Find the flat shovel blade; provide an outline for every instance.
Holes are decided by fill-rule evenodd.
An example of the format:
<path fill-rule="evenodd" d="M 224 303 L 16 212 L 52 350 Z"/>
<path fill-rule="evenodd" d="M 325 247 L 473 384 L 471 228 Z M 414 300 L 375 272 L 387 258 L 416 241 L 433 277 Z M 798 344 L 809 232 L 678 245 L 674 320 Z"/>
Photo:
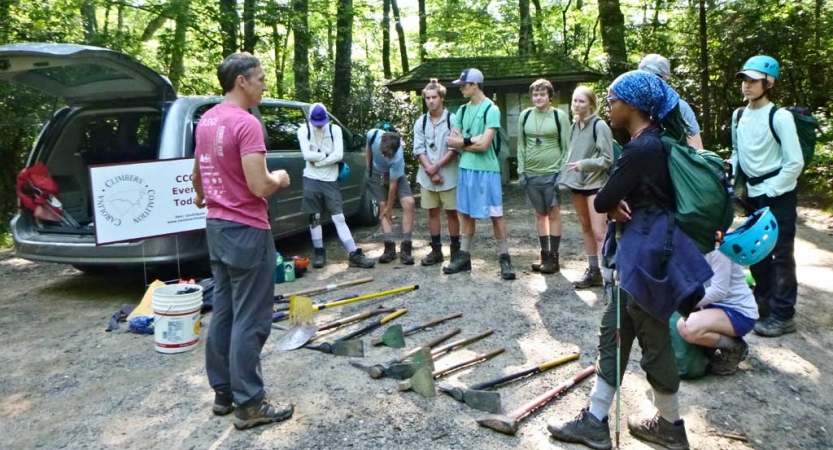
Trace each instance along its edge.
<path fill-rule="evenodd" d="M 358 357 L 364 357 L 364 352 L 363 341 L 359 339 L 354 340 L 338 341 L 332 343 L 332 354 L 339 356 Z"/>
<path fill-rule="evenodd" d="M 410 380 L 410 389 L 424 397 L 436 397 L 436 389 L 433 375 L 430 369 L 426 367 L 423 367 L 418 370 Z"/>
<path fill-rule="evenodd" d="M 386 329 L 381 338 L 382 343 L 387 346 L 393 348 L 401 348 L 405 347 L 405 343 L 404 334 L 403 328 L 401 324 L 396 324 Z"/>
<path fill-rule="evenodd" d="M 305 345 L 318 330 L 318 325 L 307 325 L 293 328 L 283 335 L 277 346 L 280 351 L 289 351 L 297 349 Z"/>
<path fill-rule="evenodd" d="M 463 389 L 463 401 L 469 406 L 475 409 L 495 414 L 500 414 L 502 411 L 500 393 L 490 391 Z"/>

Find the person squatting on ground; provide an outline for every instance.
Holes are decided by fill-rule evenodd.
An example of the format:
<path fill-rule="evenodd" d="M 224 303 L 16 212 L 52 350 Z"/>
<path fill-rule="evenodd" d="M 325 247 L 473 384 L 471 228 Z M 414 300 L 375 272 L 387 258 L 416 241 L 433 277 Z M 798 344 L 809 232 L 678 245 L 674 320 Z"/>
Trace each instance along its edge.
<path fill-rule="evenodd" d="M 259 61 L 248 52 L 229 55 L 219 66 L 217 72 L 224 94 L 224 100 L 205 113 L 197 125 L 195 159 L 192 182 L 196 194 L 195 203 L 200 208 L 207 207 L 206 233 L 211 267 L 215 282 L 213 311 L 206 342 L 206 370 L 210 385 L 215 392 L 213 412 L 218 415 L 226 415 L 234 411 L 234 426 L 239 429 L 285 420 L 293 415 L 294 405 L 275 402 L 266 397 L 261 371 L 261 351 L 270 333 L 274 292 L 273 276 L 276 268 L 275 247 L 268 216 L 266 198 L 290 184 L 289 175 L 283 170 L 267 171 L 266 152 L 262 124 L 246 110 L 258 106 L 266 88 L 265 75 Z"/>
<path fill-rule="evenodd" d="M 691 107 L 682 97 L 679 101 L 680 112 L 686 124 L 688 145 L 698 149 L 704 149 L 700 133 L 701 129 L 694 113 Z M 671 74 L 671 69 L 669 60 L 658 54 L 648 54 L 643 58 L 639 64 L 638 69 L 650 72 L 658 76 L 667 82 Z"/>
<path fill-rule="evenodd" d="M 329 117 L 326 108 L 321 103 L 315 103 L 310 107 L 309 122 L 297 129 L 297 134 L 303 158 L 306 162 L 303 174 L 303 196 L 300 211 L 309 214 L 310 233 L 314 249 L 313 268 L 323 268 L 326 263 L 326 253 L 323 242 L 322 215 L 328 214 L 334 223 L 339 237 L 348 253 L 348 267 L 374 268 L 375 262 L 365 257 L 361 248 L 357 248 L 343 213 L 342 199 L 338 183 L 339 165 L 343 158 L 344 151 L 343 146 L 342 131 L 340 126 L 329 126 Z"/>
<path fill-rule="evenodd" d="M 547 428 L 557 440 L 581 443 L 595 449 L 611 449 L 608 414 L 628 360 L 634 339 L 638 339 L 642 352 L 641 365 L 653 390 L 653 403 L 658 412 L 651 418 L 641 420 L 634 416 L 628 418 L 628 429 L 633 437 L 672 449 L 688 449 L 688 442 L 677 394 L 680 381 L 672 348 L 668 321 L 674 310 L 703 292 L 703 284 L 714 275 L 694 242 L 673 223 L 675 196 L 667 161 L 667 154 L 660 136 L 662 131 L 679 143 L 686 143 L 685 125 L 678 107 L 678 95 L 660 78 L 643 71 L 631 71 L 620 76 L 610 85 L 608 101 L 611 127 L 623 127 L 631 134 L 631 141 L 625 145 L 616 168 L 594 201 L 595 211 L 607 213 L 613 220 L 605 239 L 604 258 L 613 258 L 621 279 L 616 300 L 609 302 L 601 320 L 597 370 L 589 405 L 575 419 L 561 423 L 550 421 Z M 622 372 L 617 381 L 617 334 L 620 340 L 620 357 Z M 673 250 L 666 255 L 664 249 L 668 238 L 672 238 Z M 617 303 L 621 317 L 621 327 L 617 331 Z M 617 229 L 622 231 L 617 241 Z"/>
<path fill-rule="evenodd" d="M 695 311 L 686 318 L 680 318 L 676 325 L 681 337 L 689 343 L 709 348 L 710 372 L 719 375 L 730 375 L 736 372 L 739 364 L 748 354 L 748 345 L 742 338 L 752 330 L 759 316 L 754 297 L 747 283 L 743 268 L 716 249 L 704 256 L 715 274 L 706 287 L 704 297 L 695 305 Z"/>
<path fill-rule="evenodd" d="M 532 270 L 547 274 L 560 271 L 559 256 L 559 249 L 562 231 L 562 224 L 558 186 L 560 172 L 566 156 L 570 135 L 569 117 L 563 111 L 553 108 L 551 103 L 554 92 L 552 84 L 548 80 L 540 79 L 530 84 L 529 91 L 533 106 L 521 112 L 518 121 L 519 136 L 517 154 L 519 181 L 525 192 L 527 203 L 535 209 L 536 228 L 541 249 L 541 261 L 532 265 Z"/>
<path fill-rule="evenodd" d="M 598 115 L 598 100 L 593 90 L 585 86 L 578 86 L 573 93 L 572 102 L 573 122 L 568 156 L 562 173 L 560 183 L 570 189 L 574 207 L 582 229 L 583 240 L 588 262 L 588 266 L 582 278 L 574 283 L 574 287 L 582 289 L 604 284 L 599 264 L 601 251 L 607 225 L 606 215 L 596 212 L 593 206 L 596 195 L 608 178 L 610 169 L 614 162 L 612 135 L 610 128 Z"/>
<path fill-rule="evenodd" d="M 776 219 L 778 227 L 778 238 L 771 254 L 758 263 L 749 267 L 756 282 L 754 293 L 761 317 L 754 329 L 755 333 L 764 336 L 773 337 L 797 331 L 794 319 L 797 294 L 796 263 L 794 253 L 797 213 L 797 179 L 803 168 L 804 162 L 794 120 L 788 111 L 775 110 L 771 126 L 780 139 L 780 145 L 776 140 L 770 127 L 770 113 L 775 106 L 770 99 L 775 83 L 779 76 L 779 63 L 771 57 L 761 55 L 750 58 L 736 77 L 742 80 L 741 91 L 748 104 L 738 120 L 738 111 L 733 115 L 731 164 L 736 178 L 742 171 L 746 179 L 747 202 L 755 210 L 768 206 Z"/>
<path fill-rule="evenodd" d="M 366 153 L 368 172 L 368 191 L 379 204 L 379 214 L 384 242 L 384 253 L 377 259 L 381 263 L 389 263 L 396 258 L 396 245 L 392 238 L 393 224 L 393 208 L 394 202 L 398 196 L 403 211 L 402 226 L 402 241 L 399 256 L 400 262 L 407 265 L 414 265 L 412 253 L 412 238 L 415 203 L 409 182 L 405 174 L 405 168 L 403 147 L 404 143 L 394 127 L 386 122 L 377 125 L 367 133 Z"/>
<path fill-rule="evenodd" d="M 493 147 L 493 140 L 501 125 L 499 108 L 484 95 L 482 88 L 484 80 L 483 73 L 474 67 L 463 71 L 458 80 L 453 81 L 454 85 L 459 86 L 461 93 L 469 102 L 459 108 L 454 118 L 453 128 L 447 140 L 447 146 L 463 150 L 460 160 L 456 203 L 458 212 L 461 217 L 461 249 L 442 270 L 446 275 L 471 270 L 471 249 L 475 231 L 475 219 L 491 218 L 495 237 L 499 250 L 499 263 L 501 271 L 501 278 L 505 280 L 514 280 L 516 276 L 510 259 L 506 223 L 503 213 L 502 191 L 499 162 Z"/>
<path fill-rule="evenodd" d="M 428 210 L 429 218 L 428 223 L 431 242 L 431 251 L 420 263 L 424 266 L 430 266 L 444 261 L 442 250 L 441 232 L 442 228 L 441 220 L 442 210 L 446 213 L 448 230 L 451 241 L 450 251 L 452 256 L 460 249 L 460 224 L 456 209 L 456 196 L 459 165 L 459 152 L 447 146 L 446 140 L 450 132 L 454 117 L 443 105 L 447 89 L 435 79 L 431 79 L 424 89 L 422 94 L 428 111 L 417 119 L 414 125 L 414 154 L 419 160 L 420 165 L 417 176 L 417 181 L 421 188 L 421 207 Z"/>

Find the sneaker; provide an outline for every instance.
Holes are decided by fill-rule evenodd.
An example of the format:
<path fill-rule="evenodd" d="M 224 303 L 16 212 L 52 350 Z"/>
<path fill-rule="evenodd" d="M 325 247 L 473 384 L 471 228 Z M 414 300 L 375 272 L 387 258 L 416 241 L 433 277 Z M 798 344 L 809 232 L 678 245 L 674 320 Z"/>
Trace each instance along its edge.
<path fill-rule="evenodd" d="M 237 408 L 233 422 L 234 427 L 240 430 L 251 428 L 260 425 L 279 422 L 289 419 L 293 415 L 294 409 L 294 405 L 285 403 L 274 402 L 265 397 L 261 402 L 250 406 Z"/>
<path fill-rule="evenodd" d="M 386 241 L 384 244 L 384 250 L 382 255 L 378 259 L 378 263 L 386 264 L 392 262 L 396 257 L 396 247 L 394 242 L 390 241 Z"/>
<path fill-rule="evenodd" d="M 458 273 L 464 271 L 471 271 L 471 260 L 470 253 L 465 251 L 460 250 L 454 255 L 453 255 L 449 264 L 443 267 L 443 273 L 448 274 L 453 274 Z"/>
<path fill-rule="evenodd" d="M 401 243 L 399 257 L 401 263 L 407 265 L 414 265 L 415 261 L 412 255 L 412 241 L 404 241 Z"/>
<path fill-rule="evenodd" d="M 796 327 L 794 319 L 780 319 L 773 315 L 765 319 L 757 321 L 757 322 L 753 329 L 756 334 L 767 337 L 777 337 L 786 334 L 796 332 Z"/>
<path fill-rule="evenodd" d="M 516 276 L 511 262 L 511 258 L 509 254 L 501 254 L 499 257 L 499 263 L 501 271 L 501 278 L 504 280 L 515 280 Z"/>
<path fill-rule="evenodd" d="M 348 263 L 348 267 L 371 268 L 375 267 L 375 261 L 369 259 L 364 256 L 361 248 L 357 248 L 357 249 L 349 254 Z"/>
<path fill-rule="evenodd" d="M 323 268 L 326 263 L 326 251 L 323 247 L 321 248 L 314 248 L 313 268 Z"/>
<path fill-rule="evenodd" d="M 573 283 L 575 288 L 584 289 L 596 286 L 604 286 L 604 281 L 601 272 L 600 268 L 596 267 L 588 267 L 584 273 L 581 279 Z"/>
<path fill-rule="evenodd" d="M 598 419 L 589 412 L 589 408 L 584 408 L 573 420 L 565 422 L 558 422 L 551 420 L 547 423 L 547 428 L 551 435 L 556 439 L 565 442 L 580 443 L 597 450 L 608 450 L 612 448 L 608 416 L 601 420 Z"/>
<path fill-rule="evenodd" d="M 739 364 L 748 356 L 748 345 L 742 338 L 737 345 L 730 349 L 717 349 L 708 355 L 710 360 L 710 373 L 717 375 L 725 376 L 734 374 L 738 369 Z"/>
<path fill-rule="evenodd" d="M 689 445 L 683 419 L 681 419 L 675 423 L 671 423 L 663 418 L 657 413 L 654 417 L 640 420 L 637 416 L 629 416 L 627 425 L 631 435 L 640 440 L 657 444 L 671 450 L 689 450 Z"/>
<path fill-rule="evenodd" d="M 212 412 L 216 415 L 220 416 L 224 416 L 229 414 L 234 411 L 233 399 L 233 395 L 231 391 L 225 390 L 219 390 L 215 392 L 215 396 L 214 403 L 212 408 Z"/>
<path fill-rule="evenodd" d="M 444 261 L 444 256 L 442 252 L 442 246 L 437 244 L 431 244 L 432 251 L 425 257 L 421 261 L 421 266 L 430 266 Z"/>

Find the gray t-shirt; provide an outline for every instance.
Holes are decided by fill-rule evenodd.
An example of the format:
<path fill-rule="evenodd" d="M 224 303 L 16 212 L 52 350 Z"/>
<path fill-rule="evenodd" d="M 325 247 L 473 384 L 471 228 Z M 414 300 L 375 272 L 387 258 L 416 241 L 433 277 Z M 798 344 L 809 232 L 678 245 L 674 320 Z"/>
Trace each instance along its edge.
<path fill-rule="evenodd" d="M 706 260 L 712 268 L 714 275 L 706 285 L 705 295 L 696 306 L 701 307 L 712 304 L 730 308 L 751 319 L 759 319 L 757 304 L 753 294 L 746 281 L 746 277 L 741 266 L 733 262 L 717 249 L 705 255 Z"/>
<path fill-rule="evenodd" d="M 690 105 L 683 99 L 679 99 L 679 108 L 682 116 L 688 125 L 687 129 L 689 137 L 697 134 L 701 131 L 698 121 L 697 123 L 696 117 Z"/>
<path fill-rule="evenodd" d="M 414 144 L 413 153 L 417 157 L 423 153 L 432 164 L 438 162 L 450 151 L 455 151 L 447 147 L 446 141 L 454 122 L 454 114 L 444 110 L 440 119 L 435 126 L 427 112 L 418 118 L 414 125 Z M 433 184 L 421 164 L 417 176 L 417 181 L 423 189 L 431 191 L 445 191 L 457 187 L 459 168 L 459 158 L 452 158 L 439 172 L 443 180 L 443 184 Z"/>

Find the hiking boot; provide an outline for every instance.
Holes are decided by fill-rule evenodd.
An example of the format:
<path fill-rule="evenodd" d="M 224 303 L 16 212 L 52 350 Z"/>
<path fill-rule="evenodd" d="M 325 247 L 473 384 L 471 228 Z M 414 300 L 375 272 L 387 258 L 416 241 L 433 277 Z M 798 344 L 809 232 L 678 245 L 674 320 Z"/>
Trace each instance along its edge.
<path fill-rule="evenodd" d="M 608 416 L 601 420 L 597 419 L 594 415 L 589 412 L 589 408 L 584 408 L 573 420 L 559 423 L 554 420 L 550 420 L 547 425 L 547 429 L 555 439 L 565 442 L 580 443 L 597 450 L 608 450 L 612 448 Z"/>
<path fill-rule="evenodd" d="M 220 416 L 224 416 L 229 414 L 234 411 L 233 398 L 233 393 L 229 390 L 215 390 L 215 396 L 214 403 L 212 408 L 212 412 L 216 415 Z"/>
<path fill-rule="evenodd" d="M 313 268 L 323 268 L 326 263 L 326 251 L 323 247 L 321 248 L 314 248 Z"/>
<path fill-rule="evenodd" d="M 382 255 L 378 258 L 378 262 L 385 264 L 392 262 L 396 257 L 396 247 L 394 242 L 390 241 L 386 241 L 384 244 L 384 250 Z"/>
<path fill-rule="evenodd" d="M 373 268 L 375 265 L 375 261 L 372 260 L 365 257 L 363 253 L 361 248 L 357 248 L 357 249 L 349 254 L 348 263 L 348 267 L 369 268 Z"/>
<path fill-rule="evenodd" d="M 654 417 L 640 420 L 637 416 L 629 416 L 627 425 L 631 435 L 638 439 L 657 444 L 671 450 L 689 450 L 689 445 L 683 420 L 681 419 L 675 423 L 671 423 L 663 418 L 657 413 Z"/>
<path fill-rule="evenodd" d="M 504 280 L 514 280 L 516 277 L 511 261 L 511 258 L 509 254 L 501 254 L 499 257 L 499 263 L 501 271 L 501 278 Z"/>
<path fill-rule="evenodd" d="M 284 421 L 288 419 L 293 415 L 294 409 L 294 405 L 285 403 L 274 402 L 265 397 L 261 402 L 247 407 L 241 407 L 236 410 L 233 422 L 234 427 L 240 430 L 251 428 L 260 425 Z"/>
<path fill-rule="evenodd" d="M 453 243 L 450 246 L 450 256 L 453 258 L 455 254 L 459 252 L 461 248 L 461 246 L 460 242 L 455 243 L 457 244 Z"/>
<path fill-rule="evenodd" d="M 531 267 L 533 271 L 548 274 L 555 273 L 560 271 L 559 254 L 556 252 L 541 250 L 541 261 L 537 263 L 533 263 Z"/>
<path fill-rule="evenodd" d="M 775 337 L 794 332 L 796 331 L 796 327 L 794 319 L 780 319 L 773 315 L 771 315 L 765 319 L 757 321 L 753 329 L 756 334 L 767 337 Z"/>
<path fill-rule="evenodd" d="M 470 253 L 465 251 L 460 250 L 452 256 L 450 263 L 442 268 L 444 274 L 453 274 L 458 273 L 464 271 L 471 271 L 471 258 Z"/>
<path fill-rule="evenodd" d="M 738 369 L 738 365 L 745 359 L 748 354 L 748 344 L 742 338 L 732 349 L 717 349 L 709 355 L 710 363 L 710 373 L 717 375 L 733 375 Z"/>
<path fill-rule="evenodd" d="M 412 241 L 404 241 L 401 243 L 399 257 L 401 263 L 407 265 L 414 265 L 415 261 L 412 255 Z"/>
<path fill-rule="evenodd" d="M 442 252 L 442 246 L 439 244 L 431 244 L 432 251 L 425 257 L 421 261 L 421 266 L 430 266 L 444 261 L 444 256 Z"/>
<path fill-rule="evenodd" d="M 600 268 L 596 267 L 588 267 L 584 273 L 581 279 L 573 283 L 575 288 L 584 289 L 596 286 L 604 286 L 604 281 L 601 272 Z"/>
<path fill-rule="evenodd" d="M 531 269 L 536 272 L 540 272 L 540 268 L 544 265 L 544 261 L 547 259 L 549 251 L 544 250 L 540 250 L 540 261 L 536 263 L 532 263 L 531 265 Z"/>

